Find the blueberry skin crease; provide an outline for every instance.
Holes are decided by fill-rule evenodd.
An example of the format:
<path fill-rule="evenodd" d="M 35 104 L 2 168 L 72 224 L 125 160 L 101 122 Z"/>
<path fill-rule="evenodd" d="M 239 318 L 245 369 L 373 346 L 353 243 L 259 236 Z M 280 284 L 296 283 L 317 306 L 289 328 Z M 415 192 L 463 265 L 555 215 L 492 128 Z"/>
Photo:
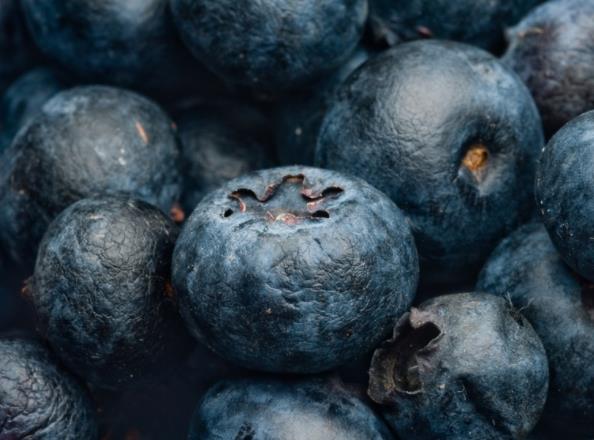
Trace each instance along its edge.
<path fill-rule="evenodd" d="M 316 154 L 316 165 L 352 174 L 364 179 L 391 197 L 410 219 L 421 259 L 421 284 L 458 283 L 474 276 L 495 245 L 520 222 L 529 217 L 534 208 L 532 191 L 536 158 L 544 142 L 540 119 L 532 98 L 520 80 L 486 52 L 460 43 L 432 41 L 417 41 L 400 45 L 373 58 L 353 73 L 340 88 L 321 128 Z"/>
<path fill-rule="evenodd" d="M 304 85 L 341 65 L 355 48 L 362 35 L 367 16 L 367 0 L 299 0 L 295 2 L 287 2 L 283 0 L 265 0 L 256 2 L 249 0 L 170 0 L 175 20 L 183 40 L 195 56 L 228 83 L 243 86 L 269 94 L 275 94 Z"/>
<path fill-rule="evenodd" d="M 549 431 L 572 435 L 576 438 L 591 438 L 594 434 L 594 374 L 592 367 L 594 360 L 594 290 L 591 283 L 578 276 L 565 265 L 541 224 L 531 224 L 523 227 L 502 242 L 497 248 L 481 272 L 477 288 L 505 298 L 522 310 L 522 314 L 529 320 L 540 337 L 547 352 L 551 373 L 550 390 L 542 420 Z"/>
<path fill-rule="evenodd" d="M 28 439 L 32 440 L 53 439 L 77 440 L 82 439 L 94 440 L 99 438 L 98 428 L 95 413 L 91 400 L 81 385 L 68 373 L 60 367 L 52 353 L 42 344 L 32 339 L 13 336 L 0 337 L 0 439 Z"/>
<path fill-rule="evenodd" d="M 203 398 L 192 419 L 188 440 L 242 439 L 267 440 L 389 440 L 394 438 L 384 423 L 366 404 L 362 398 L 335 379 L 327 380 L 319 378 L 300 380 L 249 379 L 221 382 L 212 387 Z"/>
<path fill-rule="evenodd" d="M 259 119 L 255 109 L 246 108 L 239 115 L 229 115 L 229 110 L 215 105 L 199 105 L 185 111 L 177 120 L 178 131 L 181 148 L 181 160 L 184 179 L 184 189 L 182 195 L 182 204 L 185 211 L 191 213 L 204 196 L 230 180 L 251 171 L 266 168 L 272 165 L 268 151 L 268 147 L 253 130 L 252 126 L 247 127 L 235 120 L 238 116 L 248 118 L 257 123 Z"/>
<path fill-rule="evenodd" d="M 172 295 L 169 279 L 172 252 L 177 235 L 177 227 L 167 216 L 149 204 L 122 196 L 109 196 L 101 198 L 84 199 L 70 206 L 50 225 L 40 246 L 29 296 L 43 333 L 66 366 L 91 384 L 104 388 L 122 388 L 140 381 L 158 367 L 164 358 L 178 349 L 176 342 L 184 340 L 174 332 L 179 331 L 177 315 L 168 297 Z"/>
<path fill-rule="evenodd" d="M 508 31 L 509 46 L 503 60 L 506 65 L 515 70 L 529 88 L 540 110 L 546 134 L 550 137 L 567 122 L 594 107 L 594 49 L 591 43 L 594 38 L 594 0 L 563 0 L 561 1 L 549 1 L 534 10 L 520 23 Z"/>
<path fill-rule="evenodd" d="M 66 88 L 68 81 L 63 74 L 49 67 L 38 67 L 27 72 L 14 81 L 5 92 L 0 102 L 0 125 L 1 129 L 0 140 L 0 151 L 9 146 L 19 129 L 32 119 L 40 112 L 44 104 L 53 96 Z"/>
<path fill-rule="evenodd" d="M 536 197 L 539 215 L 546 227 L 553 242 L 566 263 L 586 279 L 594 280 L 594 251 L 589 244 L 594 238 L 594 177 L 591 172 L 594 162 L 594 151 L 592 147 L 594 140 L 594 111 L 583 114 L 562 128 L 551 140 L 544 149 L 539 161 L 536 176 Z"/>
<path fill-rule="evenodd" d="M 547 358 L 542 343 L 526 319 L 503 299 L 484 293 L 466 293 L 440 296 L 428 301 L 403 316 L 395 327 L 393 338 L 380 346 L 374 354 L 370 370 L 369 396 L 376 402 L 383 405 L 383 413 L 389 425 L 404 439 L 478 439 L 517 439 L 526 437 L 539 420 L 547 396 L 548 374 Z"/>
<path fill-rule="evenodd" d="M 465 0 L 452 2 L 447 0 L 370 0 L 371 14 L 371 23 L 375 35 L 391 45 L 403 41 L 431 37 L 465 42 L 487 49 L 496 49 L 503 44 L 505 27 L 516 23 L 535 6 L 544 0 Z"/>
<path fill-rule="evenodd" d="M 38 54 L 29 36 L 21 11 L 19 0 L 3 0 L 0 3 L 0 59 L 3 61 L 0 65 L 0 93 L 19 75 L 34 65 L 38 60 Z"/>
<path fill-rule="evenodd" d="M 0 244 L 13 262 L 27 268 L 32 266 L 37 246 L 50 221 L 65 208 L 77 200 L 99 193 L 128 192 L 168 212 L 181 193 L 181 173 L 177 164 L 179 152 L 172 122 L 156 104 L 134 93 L 120 89 L 102 86 L 76 87 L 60 93 L 47 102 L 40 113 L 20 131 L 13 143 L 0 158 L 0 234 Z"/>
<path fill-rule="evenodd" d="M 176 245 L 173 261 L 173 281 L 179 296 L 180 310 L 191 333 L 223 357 L 243 367 L 272 372 L 313 373 L 331 369 L 363 355 L 386 335 L 395 320 L 412 302 L 417 285 L 418 267 L 416 251 L 408 225 L 398 208 L 384 195 L 361 180 L 330 171 L 304 167 L 282 167 L 253 173 L 234 180 L 205 197 L 185 224 Z"/>
<path fill-rule="evenodd" d="M 177 35 L 167 0 L 145 0 L 141 1 L 115 0 L 98 2 L 93 0 L 22 0 L 22 7 L 29 29 L 36 44 L 47 57 L 57 61 L 69 70 L 90 81 L 134 88 L 161 96 L 165 96 L 190 90 L 206 90 L 213 82 L 204 67 L 194 60 Z"/>

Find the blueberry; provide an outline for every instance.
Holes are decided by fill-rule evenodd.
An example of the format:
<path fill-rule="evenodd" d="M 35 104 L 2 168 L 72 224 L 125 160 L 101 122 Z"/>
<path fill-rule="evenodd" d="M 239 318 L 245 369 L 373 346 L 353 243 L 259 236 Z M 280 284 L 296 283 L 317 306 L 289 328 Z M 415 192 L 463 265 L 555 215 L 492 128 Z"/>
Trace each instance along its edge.
<path fill-rule="evenodd" d="M 71 203 L 95 193 L 128 192 L 167 211 L 172 207 L 181 190 L 181 173 L 178 169 L 178 147 L 171 121 L 156 104 L 138 95 L 121 89 L 100 86 L 90 86 L 71 89 L 58 94 L 47 102 L 40 113 L 20 131 L 10 148 L 6 149 L 0 160 L 0 245 L 11 259 L 27 269 L 32 266 L 37 246 L 50 221 Z"/>
<path fill-rule="evenodd" d="M 0 92 L 2 92 L 16 77 L 30 68 L 38 61 L 38 55 L 27 31 L 22 14 L 19 0 L 2 0 L 0 3 L 0 58 L 2 61 L 0 64 Z"/>
<path fill-rule="evenodd" d="M 272 165 L 268 150 L 268 146 L 259 136 L 258 125 L 263 124 L 264 116 L 259 114 L 257 109 L 246 106 L 238 114 L 230 113 L 229 107 L 239 108 L 241 105 L 232 101 L 227 103 L 229 108 L 223 102 L 198 105 L 184 111 L 177 121 L 179 137 L 181 142 L 181 161 L 183 165 L 184 181 L 184 190 L 182 196 L 182 204 L 185 211 L 191 213 L 203 197 L 209 192 L 216 189 L 227 181 L 253 170 L 266 168 Z M 255 125 L 246 126 L 243 122 L 246 118 Z"/>
<path fill-rule="evenodd" d="M 29 295 L 41 329 L 58 355 L 69 368 L 95 386 L 106 388 L 122 388 L 141 381 L 163 365 L 183 346 L 182 326 L 171 300 L 174 294 L 169 281 L 170 277 L 171 256 L 177 235 L 177 227 L 167 216 L 151 205 L 122 196 L 107 196 L 100 198 L 84 199 L 70 206 L 52 222 L 40 245 Z"/>
<path fill-rule="evenodd" d="M 261 378 L 221 382 L 212 387 L 202 400 L 193 417 L 188 440 L 208 440 L 223 439 L 252 440 L 261 439 L 288 440 L 327 440 L 331 439 L 368 440 L 389 440 L 394 439 L 387 427 L 358 394 L 335 379 L 314 378 L 297 380 L 278 380 Z"/>
<path fill-rule="evenodd" d="M 43 105 L 56 94 L 66 88 L 68 81 L 64 75 L 56 70 L 48 67 L 38 67 L 27 72 L 18 78 L 5 92 L 0 103 L 0 125 L 1 129 L 0 142 L 0 150 L 9 146 L 19 129 L 34 118 L 40 112 Z"/>
<path fill-rule="evenodd" d="M 503 299 L 484 293 L 466 293 L 441 296 L 428 301 L 403 316 L 395 327 L 393 338 L 380 346 L 374 354 L 370 371 L 369 395 L 375 402 L 385 405 L 383 411 L 387 421 L 403 439 L 470 439 L 523 439 L 532 429 L 539 419 L 547 397 L 548 377 L 547 357 L 541 341 L 525 318 Z"/>
<path fill-rule="evenodd" d="M 248 1 L 239 2 L 235 0 L 171 0 L 172 11 L 182 38 L 195 56 L 229 83 L 247 87 L 263 93 L 274 94 L 304 85 L 337 67 L 346 60 L 357 44 L 362 34 L 367 15 L 367 0 L 301 0 L 294 2 L 274 0 Z"/>
<path fill-rule="evenodd" d="M 46 56 L 61 63 L 67 69 L 90 81 L 135 88 L 140 90 L 166 96 L 176 93 L 186 93 L 190 90 L 208 91 L 213 83 L 205 68 L 194 60 L 178 38 L 171 16 L 167 0 L 115 0 L 98 2 L 94 0 L 21 0 L 22 6 L 27 23 L 36 44 Z"/>
<path fill-rule="evenodd" d="M 370 51 L 361 45 L 353 54 L 347 62 L 330 75 L 319 81 L 306 92 L 301 90 L 286 97 L 277 105 L 277 114 L 275 130 L 276 134 L 278 155 L 282 164 L 291 165 L 299 164 L 304 165 L 312 165 L 314 162 L 315 148 L 320 128 L 325 114 L 338 87 L 351 73 L 368 59 L 371 55 Z"/>
<path fill-rule="evenodd" d="M 478 284 L 478 288 L 506 298 L 522 311 L 541 338 L 548 355 L 551 373 L 551 383 L 543 420 L 548 430 L 574 438 L 592 438 L 594 434 L 594 358 L 594 286 L 570 270 L 562 260 L 542 225 L 532 224 L 523 227 L 502 242 L 497 248 L 483 269 Z"/>
<path fill-rule="evenodd" d="M 499 240 L 532 213 L 534 169 L 537 155 L 544 142 L 539 115 L 529 92 L 517 77 L 486 52 L 460 43 L 433 41 L 418 41 L 400 45 L 373 58 L 353 73 L 341 87 L 322 125 L 316 151 L 316 165 L 360 176 L 389 195 L 410 218 L 421 258 L 421 283 L 459 282 L 473 277 Z"/>
<path fill-rule="evenodd" d="M 53 439 L 75 440 L 84 439 L 93 440 L 99 438 L 96 416 L 92 403 L 86 392 L 78 382 L 59 366 L 55 358 L 45 346 L 35 340 L 17 336 L 5 336 L 0 338 L 0 439 L 28 439 L 32 440 Z"/>
<path fill-rule="evenodd" d="M 180 310 L 191 332 L 220 355 L 244 367 L 275 372 L 318 372 L 333 368 L 364 354 L 385 336 L 394 321 L 412 302 L 417 284 L 418 266 L 416 252 L 408 224 L 399 210 L 387 197 L 361 180 L 330 171 L 304 167 L 282 167 L 253 173 L 231 181 L 204 198 L 184 226 L 176 245 L 173 260 L 173 280 L 179 296 Z"/>
<path fill-rule="evenodd" d="M 594 251 L 589 244 L 594 238 L 594 176 L 591 171 L 594 164 L 594 151 L 591 146 L 594 136 L 594 111 L 583 114 L 562 128 L 550 141 L 544 149 L 537 167 L 536 194 L 539 214 L 545 225 L 553 242 L 567 264 L 584 277 L 594 281 Z"/>
<path fill-rule="evenodd" d="M 404 40 L 408 40 L 432 37 L 469 43 L 487 49 L 497 49 L 503 44 L 505 27 L 516 23 L 532 8 L 544 0 L 459 0 L 455 1 L 443 0 L 370 0 L 371 10 L 371 22 L 374 36 L 384 42 L 392 45 Z"/>
<path fill-rule="evenodd" d="M 594 107 L 594 49 L 591 42 L 594 38 L 594 0 L 556 0 L 546 2 L 528 15 L 523 21 L 508 31 L 509 47 L 503 59 L 504 63 L 515 70 L 524 81 L 532 93 L 541 113 L 546 134 L 550 137 L 567 122 Z"/>

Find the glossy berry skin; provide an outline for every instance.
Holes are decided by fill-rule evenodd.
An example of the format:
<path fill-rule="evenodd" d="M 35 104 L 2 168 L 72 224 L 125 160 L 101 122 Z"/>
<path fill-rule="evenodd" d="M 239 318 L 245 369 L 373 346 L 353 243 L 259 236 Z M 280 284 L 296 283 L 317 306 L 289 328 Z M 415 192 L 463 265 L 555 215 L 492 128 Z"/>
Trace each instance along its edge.
<path fill-rule="evenodd" d="M 505 64 L 515 70 L 529 88 L 540 110 L 546 134 L 550 137 L 567 122 L 594 107 L 594 48 L 591 43 L 594 38 L 594 0 L 552 0 L 535 9 L 523 20 L 508 31 L 509 47 L 503 59 Z"/>
<path fill-rule="evenodd" d="M 371 52 L 361 46 L 353 54 L 342 66 L 306 91 L 301 90 L 289 95 L 278 103 L 277 108 L 275 130 L 278 156 L 281 164 L 286 165 L 313 165 L 318 134 L 325 114 L 337 89 L 348 76 L 371 56 Z"/>
<path fill-rule="evenodd" d="M 99 436 L 95 412 L 91 400 L 81 385 L 59 365 L 54 355 L 40 342 L 23 337 L 3 336 L 0 340 L 0 439 L 6 440 L 17 439 L 43 440 L 50 439 L 78 440 L 82 439 L 97 440 Z"/>
<path fill-rule="evenodd" d="M 505 28 L 516 23 L 535 6 L 544 0 L 460 0 L 456 1 L 442 0 L 370 0 L 371 8 L 371 22 L 376 36 L 384 40 L 389 44 L 395 44 L 403 40 L 410 40 L 430 37 L 464 42 L 487 49 L 496 49 L 503 44 Z"/>
<path fill-rule="evenodd" d="M 0 64 L 0 93 L 19 75 L 31 67 L 37 62 L 38 54 L 29 36 L 21 11 L 19 0 L 3 0 L 0 3 L 0 58 L 2 61 Z"/>
<path fill-rule="evenodd" d="M 594 111 L 583 114 L 562 128 L 545 147 L 538 163 L 536 185 L 536 199 L 540 216 L 547 229 L 552 240 L 566 263 L 586 279 L 594 280 L 594 250 L 590 244 L 594 235 L 594 177 L 591 172 L 594 162 L 594 152 L 592 145 L 594 134 Z"/>
<path fill-rule="evenodd" d="M 205 195 L 230 180 L 254 170 L 266 168 L 272 165 L 268 146 L 257 131 L 264 118 L 256 109 L 229 100 L 226 107 L 223 103 L 198 105 L 186 110 L 176 119 L 181 148 L 181 161 L 184 180 L 184 189 L 182 195 L 182 206 L 189 215 Z M 229 107 L 241 110 L 236 113 L 231 112 Z"/>
<path fill-rule="evenodd" d="M 441 296 L 427 301 L 403 316 L 395 327 L 393 338 L 376 349 L 371 365 L 368 395 L 376 402 L 383 405 L 384 417 L 401 438 L 413 440 L 436 439 L 444 440 L 453 439 L 485 440 L 525 438 L 539 420 L 547 396 L 548 374 L 547 358 L 542 343 L 526 319 L 503 299 L 484 293 L 467 293 Z"/>
<path fill-rule="evenodd" d="M 56 353 L 71 370 L 95 386 L 106 388 L 122 388 L 137 381 L 158 367 L 165 356 L 176 349 L 176 342 L 184 340 L 175 333 L 178 329 L 178 318 L 170 299 L 172 291 L 169 281 L 171 256 L 177 235 L 177 227 L 167 216 L 151 205 L 126 197 L 108 196 L 101 198 L 84 199 L 70 206 L 50 225 L 39 248 L 32 285 L 29 294 L 43 333 Z"/>
<path fill-rule="evenodd" d="M 66 77 L 56 70 L 48 67 L 39 67 L 29 71 L 22 75 L 7 88 L 0 102 L 0 151 L 9 146 L 19 129 L 34 118 L 41 110 L 44 104 L 53 96 L 66 88 L 68 81 Z"/>
<path fill-rule="evenodd" d="M 517 77 L 486 52 L 463 44 L 428 40 L 402 44 L 371 59 L 352 74 L 340 88 L 321 128 L 316 154 L 316 165 L 361 177 L 391 197 L 410 219 L 421 259 L 421 283 L 458 283 L 475 275 L 481 264 L 500 240 L 519 223 L 530 216 L 533 209 L 533 185 L 536 157 L 544 142 L 539 115 L 527 90 Z"/>
<path fill-rule="evenodd" d="M 387 427 L 358 394 L 335 379 L 315 378 L 300 380 L 249 379 L 221 382 L 212 387 L 203 398 L 192 419 L 188 440 L 246 439 L 303 440 L 391 440 L 393 437 Z"/>
<path fill-rule="evenodd" d="M 134 93 L 120 89 L 102 86 L 88 86 L 71 89 L 58 94 L 47 102 L 40 113 L 22 130 L 0 160 L 0 205 L 4 207 L 0 212 L 0 243 L 12 261 L 27 268 L 31 266 L 38 244 L 50 221 L 65 208 L 77 200 L 98 193 L 126 192 L 153 204 L 168 212 L 181 193 L 181 174 L 177 164 L 179 152 L 172 122 L 156 104 Z"/>
<path fill-rule="evenodd" d="M 505 298 L 513 303 L 531 323 L 540 337 L 547 352 L 551 374 L 550 390 L 542 420 L 547 431 L 575 438 L 591 438 L 594 434 L 594 373 L 591 368 L 594 363 L 594 289 L 591 283 L 578 276 L 566 266 L 557 252 L 542 224 L 530 224 L 519 229 L 499 245 L 481 272 L 477 288 Z"/>
<path fill-rule="evenodd" d="M 269 94 L 275 94 L 304 85 L 337 67 L 347 59 L 358 43 L 363 31 L 367 16 L 367 0 L 301 0 L 290 2 L 275 0 L 250 1 L 245 0 L 170 0 L 175 20 L 183 40 L 195 56 L 228 83 L 246 87 Z"/>
<path fill-rule="evenodd" d="M 58 61 L 64 67 L 89 81 L 136 88 L 146 92 L 167 96 L 173 93 L 186 93 L 190 90 L 206 90 L 212 81 L 201 65 L 194 60 L 178 38 L 170 13 L 167 0 L 114 0 L 97 2 L 93 0 L 21 0 L 23 12 L 35 43 L 48 58 Z"/>
<path fill-rule="evenodd" d="M 407 222 L 396 206 L 384 195 L 361 180 L 325 170 L 305 167 L 282 167 L 248 174 L 232 181 L 205 197 L 185 224 L 176 245 L 173 261 L 173 281 L 179 296 L 180 310 L 192 334 L 222 356 L 243 367 L 272 372 L 312 373 L 331 369 L 363 355 L 388 332 L 393 322 L 412 302 L 417 284 L 418 266 L 416 252 Z"/>

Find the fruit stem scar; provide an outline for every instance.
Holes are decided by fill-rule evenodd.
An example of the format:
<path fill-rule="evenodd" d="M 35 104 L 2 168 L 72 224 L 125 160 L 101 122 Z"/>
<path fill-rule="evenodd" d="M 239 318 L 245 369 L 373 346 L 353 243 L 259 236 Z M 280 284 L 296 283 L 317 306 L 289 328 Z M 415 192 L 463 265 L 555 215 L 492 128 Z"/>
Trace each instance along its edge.
<path fill-rule="evenodd" d="M 463 158 L 462 163 L 467 169 L 474 173 L 476 173 L 485 167 L 488 161 L 489 157 L 489 151 L 486 146 L 480 144 L 475 144 L 470 147 Z"/>
<path fill-rule="evenodd" d="M 148 145 L 149 139 L 145 129 L 142 124 L 138 121 L 136 121 L 135 124 L 136 129 L 140 137 L 145 145 Z"/>

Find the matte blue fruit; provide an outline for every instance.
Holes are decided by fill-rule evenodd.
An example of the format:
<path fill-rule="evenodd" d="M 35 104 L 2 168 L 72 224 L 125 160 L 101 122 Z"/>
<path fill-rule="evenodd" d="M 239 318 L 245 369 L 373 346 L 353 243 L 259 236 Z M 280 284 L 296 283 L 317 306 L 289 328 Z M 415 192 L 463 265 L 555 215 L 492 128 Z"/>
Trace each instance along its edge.
<path fill-rule="evenodd" d="M 382 411 L 388 423 L 401 438 L 412 440 L 457 440 L 516 439 L 525 438 L 538 422 L 547 398 L 549 375 L 547 357 L 541 341 L 527 320 L 505 300 L 485 293 L 467 293 L 440 296 L 426 302 L 402 316 L 394 329 L 393 337 L 375 351 L 370 370 L 369 397 L 383 406 Z"/>
<path fill-rule="evenodd" d="M 301 440 L 391 440 L 393 437 L 386 425 L 373 411 L 356 391 L 347 387 L 335 379 L 329 380 L 318 378 L 299 380 L 280 380 L 260 378 L 221 382 L 212 387 L 203 398 L 192 419 L 188 440 L 248 439 Z"/>
<path fill-rule="evenodd" d="M 529 88 L 539 108 L 547 137 L 551 136 L 566 123 L 581 114 L 594 108 L 594 48 L 591 43 L 594 38 L 594 0 L 552 0 L 535 9 L 516 26 L 508 31 L 509 47 L 503 58 L 505 64 L 516 71 Z"/>
<path fill-rule="evenodd" d="M 367 16 L 367 0 L 301 0 L 290 2 L 275 0 L 171 0 L 172 11 L 182 39 L 197 58 L 227 82 L 273 95 L 302 86 L 340 66 L 356 47 L 362 35 Z"/>
<path fill-rule="evenodd" d="M 1 336 L 0 341 L 0 439 L 6 440 L 19 439 L 41 440 L 48 439 L 80 440 L 97 440 L 99 435 L 95 411 L 91 400 L 86 391 L 73 377 L 60 366 L 57 360 L 47 347 L 37 341 L 19 336 Z"/>
<path fill-rule="evenodd" d="M 459 283 L 475 277 L 481 265 L 500 239 L 532 215 L 534 170 L 538 154 L 544 142 L 540 118 L 529 92 L 517 76 L 506 68 L 494 57 L 480 49 L 458 43 L 428 40 L 402 44 L 371 59 L 352 74 L 340 88 L 321 128 L 316 153 L 316 165 L 361 177 L 388 195 L 409 217 L 421 259 L 421 283 Z"/>
<path fill-rule="evenodd" d="M 252 173 L 233 180 L 205 197 L 185 224 L 176 245 L 173 260 L 173 281 L 179 296 L 180 310 L 191 333 L 223 357 L 243 367 L 273 372 L 312 373 L 331 369 L 364 355 L 389 332 L 394 320 L 411 305 L 416 290 L 418 271 L 417 254 L 408 224 L 398 208 L 384 195 L 363 181 L 331 171 L 305 167 L 282 167 Z"/>
<path fill-rule="evenodd" d="M 530 322 L 540 337 L 547 352 L 551 374 L 550 390 L 542 420 L 544 430 L 554 438 L 591 438 L 594 434 L 594 347 L 594 286 L 569 269 L 564 263 L 541 224 L 531 224 L 520 228 L 499 245 L 482 270 L 477 288 L 497 295 L 512 303 Z"/>
<path fill-rule="evenodd" d="M 168 212 L 179 197 L 181 190 L 181 172 L 178 165 L 178 146 L 172 122 L 156 104 L 137 94 L 121 89 L 103 86 L 87 86 L 74 88 L 57 94 L 44 105 L 42 110 L 18 135 L 11 146 L 0 157 L 0 245 L 10 260 L 26 272 L 32 268 L 37 246 L 49 223 L 65 208 L 75 201 L 95 194 L 125 192 L 151 203 Z"/>

